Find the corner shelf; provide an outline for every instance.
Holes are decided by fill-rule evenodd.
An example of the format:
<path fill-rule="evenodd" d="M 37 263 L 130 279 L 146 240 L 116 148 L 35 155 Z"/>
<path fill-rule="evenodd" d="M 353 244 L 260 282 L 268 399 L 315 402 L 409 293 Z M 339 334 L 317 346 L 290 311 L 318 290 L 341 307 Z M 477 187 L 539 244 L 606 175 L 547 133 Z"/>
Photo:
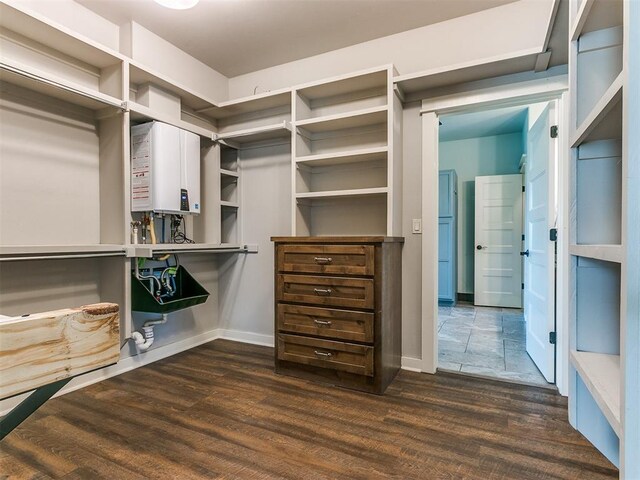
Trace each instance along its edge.
<path fill-rule="evenodd" d="M 621 434 L 620 413 L 620 356 L 597 353 L 577 351 L 570 351 L 570 361 L 576 369 L 593 398 L 618 436 Z"/>
<path fill-rule="evenodd" d="M 576 147 L 588 139 L 590 134 L 602 123 L 608 124 L 608 116 L 620 102 L 622 98 L 622 92 L 624 80 L 624 72 L 621 72 L 616 78 L 582 123 L 576 130 L 571 140 L 571 147 Z"/>
<path fill-rule="evenodd" d="M 165 90 L 180 98 L 181 107 L 187 107 L 195 111 L 201 110 L 215 105 L 214 101 L 200 94 L 185 86 L 179 84 L 173 80 L 160 73 L 155 71 L 149 67 L 129 59 L 129 71 L 130 83 L 135 86 L 148 83 L 152 84 Z"/>
<path fill-rule="evenodd" d="M 175 118 L 163 112 L 155 111 L 150 108 L 132 101 L 126 102 L 126 108 L 129 110 L 132 120 L 140 122 L 149 121 L 157 121 L 169 124 L 179 128 L 183 129 L 212 141 L 214 135 L 213 131 L 198 126 Z"/>
<path fill-rule="evenodd" d="M 221 176 L 237 178 L 239 178 L 239 173 L 234 171 L 228 170 L 221 168 L 220 171 Z"/>
<path fill-rule="evenodd" d="M 283 139 L 290 139 L 291 129 L 290 122 L 284 121 L 274 124 L 246 129 L 225 133 L 220 133 L 216 134 L 214 139 L 219 142 L 227 144 L 232 147 L 239 148 L 246 145 L 264 141 Z"/>
<path fill-rule="evenodd" d="M 258 111 L 270 110 L 282 107 L 290 106 L 291 100 L 291 89 L 284 89 L 273 92 L 269 92 L 223 102 L 197 110 L 198 113 L 202 113 L 211 118 L 218 120 L 248 114 L 252 114 Z"/>

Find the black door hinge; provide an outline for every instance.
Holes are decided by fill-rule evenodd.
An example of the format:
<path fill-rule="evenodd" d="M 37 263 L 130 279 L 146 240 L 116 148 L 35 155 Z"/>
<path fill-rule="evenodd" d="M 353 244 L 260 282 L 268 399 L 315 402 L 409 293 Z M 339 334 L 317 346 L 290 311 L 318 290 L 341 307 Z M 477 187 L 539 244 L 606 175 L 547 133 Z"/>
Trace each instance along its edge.
<path fill-rule="evenodd" d="M 558 136 L 558 126 L 556 125 L 550 127 L 550 137 L 553 138 L 557 138 Z"/>
<path fill-rule="evenodd" d="M 522 192 L 525 192 L 525 187 L 523 184 L 522 188 Z"/>
<path fill-rule="evenodd" d="M 556 343 L 556 333 L 555 331 L 553 332 L 549 332 L 549 343 L 553 345 L 557 344 Z"/>
<path fill-rule="evenodd" d="M 521 285 L 521 289 L 524 290 L 525 286 L 525 285 L 523 282 Z"/>
<path fill-rule="evenodd" d="M 522 234 L 522 241 L 525 241 L 525 234 Z"/>
<path fill-rule="evenodd" d="M 558 233 L 557 228 L 551 228 L 549 232 L 549 237 L 550 241 L 555 242 L 557 241 L 557 235 Z"/>

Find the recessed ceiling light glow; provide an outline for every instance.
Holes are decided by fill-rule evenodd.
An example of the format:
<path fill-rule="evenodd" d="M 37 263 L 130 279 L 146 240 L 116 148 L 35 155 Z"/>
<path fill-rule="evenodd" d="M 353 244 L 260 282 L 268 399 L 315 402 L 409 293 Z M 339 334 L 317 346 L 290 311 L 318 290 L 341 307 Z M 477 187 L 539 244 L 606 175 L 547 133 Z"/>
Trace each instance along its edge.
<path fill-rule="evenodd" d="M 185 10 L 194 7 L 200 0 L 153 0 L 157 3 L 165 7 L 178 10 Z"/>

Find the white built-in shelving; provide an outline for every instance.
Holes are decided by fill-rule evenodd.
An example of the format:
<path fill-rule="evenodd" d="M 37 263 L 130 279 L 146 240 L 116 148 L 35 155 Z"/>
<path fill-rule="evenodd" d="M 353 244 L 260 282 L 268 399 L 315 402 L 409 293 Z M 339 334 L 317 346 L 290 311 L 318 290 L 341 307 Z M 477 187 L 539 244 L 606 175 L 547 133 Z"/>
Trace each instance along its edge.
<path fill-rule="evenodd" d="M 637 139 L 632 132 L 640 119 L 640 106 L 634 93 L 640 89 L 640 5 L 620 0 L 583 0 L 571 2 L 570 49 L 569 67 L 571 96 L 570 125 L 571 167 L 571 189 L 569 203 L 572 209 L 569 252 L 571 256 L 571 332 L 570 420 L 600 451 L 619 467 L 623 479 L 640 479 L 640 384 L 638 380 L 638 367 L 640 363 L 640 313 L 638 306 L 640 255 L 640 216 L 638 190 L 640 186 L 640 158 Z"/>
<path fill-rule="evenodd" d="M 294 118 L 292 124 L 292 230 L 295 235 L 400 235 L 401 162 L 399 145 L 401 106 L 393 88 L 394 67 L 386 66 L 304 85 L 294 88 Z"/>

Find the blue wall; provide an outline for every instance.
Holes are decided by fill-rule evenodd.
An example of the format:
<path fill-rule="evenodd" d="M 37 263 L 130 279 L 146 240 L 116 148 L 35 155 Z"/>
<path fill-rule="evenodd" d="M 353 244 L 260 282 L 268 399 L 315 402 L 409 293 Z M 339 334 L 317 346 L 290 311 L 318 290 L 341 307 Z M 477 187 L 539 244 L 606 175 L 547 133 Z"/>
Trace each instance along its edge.
<path fill-rule="evenodd" d="M 521 132 L 500 135 L 440 142 L 439 147 L 439 170 L 445 170 L 452 169 L 456 170 L 458 177 L 458 293 L 474 293 L 474 276 L 475 180 L 476 176 L 515 174 L 519 173 L 519 164 L 526 142 Z"/>

